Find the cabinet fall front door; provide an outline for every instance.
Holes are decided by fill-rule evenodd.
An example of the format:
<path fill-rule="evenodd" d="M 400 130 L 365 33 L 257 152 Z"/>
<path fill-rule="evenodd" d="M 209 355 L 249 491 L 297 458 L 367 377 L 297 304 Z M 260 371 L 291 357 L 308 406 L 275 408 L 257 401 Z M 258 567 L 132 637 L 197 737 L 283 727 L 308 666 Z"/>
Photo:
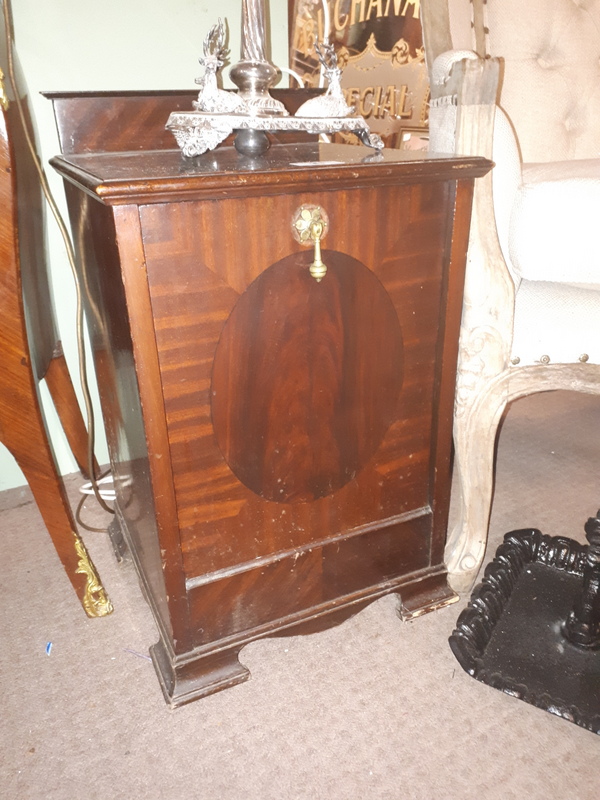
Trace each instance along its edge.
<path fill-rule="evenodd" d="M 412 617 L 457 599 L 447 585 L 443 554 L 449 504 L 451 428 L 458 335 L 473 179 L 490 168 L 485 159 L 456 159 L 390 151 L 369 159 L 361 146 L 300 144 L 275 146 L 257 163 L 249 163 L 228 147 L 187 163 L 175 152 L 71 155 L 53 160 L 65 179 L 81 269 L 88 295 L 88 311 L 117 491 L 117 518 L 162 633 L 152 655 L 168 703 L 179 705 L 249 677 L 237 656 L 245 643 L 264 636 L 312 632 L 339 622 L 386 592 L 398 592 L 402 617 Z M 314 238 L 298 242 L 303 210 L 317 208 L 326 221 L 316 255 Z M 318 281 L 310 271 L 317 259 L 327 268 Z"/>

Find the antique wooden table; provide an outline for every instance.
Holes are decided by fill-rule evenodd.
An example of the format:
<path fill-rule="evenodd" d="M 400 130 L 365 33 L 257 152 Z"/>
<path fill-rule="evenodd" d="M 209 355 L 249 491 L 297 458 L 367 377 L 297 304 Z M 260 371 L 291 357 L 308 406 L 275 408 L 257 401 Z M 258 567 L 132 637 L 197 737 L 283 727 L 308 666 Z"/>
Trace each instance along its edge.
<path fill-rule="evenodd" d="M 176 150 L 66 155 L 52 161 L 64 178 L 81 273 L 117 494 L 116 516 L 161 633 L 151 652 L 168 703 L 176 706 L 247 679 L 250 673 L 237 659 L 243 645 L 262 637 L 312 632 L 340 622 L 385 593 L 398 593 L 402 618 L 410 618 L 454 601 L 442 562 L 449 504 L 451 439 L 455 370 L 473 181 L 491 168 L 488 161 L 385 150 L 380 156 L 359 146 L 302 143 L 276 145 L 259 161 L 249 161 L 227 146 L 187 162 Z M 293 223 L 302 208 L 318 206 L 329 221 L 321 247 L 327 274 L 318 282 L 309 272 L 315 252 L 298 241 Z"/>

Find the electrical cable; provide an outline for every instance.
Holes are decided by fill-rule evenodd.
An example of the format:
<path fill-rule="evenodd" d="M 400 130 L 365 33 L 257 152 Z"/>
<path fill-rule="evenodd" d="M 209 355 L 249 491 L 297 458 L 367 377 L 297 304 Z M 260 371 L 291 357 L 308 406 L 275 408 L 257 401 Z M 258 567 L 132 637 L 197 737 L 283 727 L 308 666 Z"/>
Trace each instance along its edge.
<path fill-rule="evenodd" d="M 106 533 L 106 527 L 102 528 L 93 527 L 89 525 L 84 522 L 81 516 L 81 512 L 86 501 L 87 501 L 88 497 L 87 495 L 83 495 L 79 501 L 75 511 L 75 519 L 78 525 L 85 530 L 96 533 Z"/>
<path fill-rule="evenodd" d="M 115 493 L 113 478 L 111 473 L 107 472 L 100 476 L 96 480 L 96 485 L 100 487 L 107 484 L 113 484 L 113 489 L 99 488 L 101 496 L 106 499 L 115 499 Z M 92 495 L 94 494 L 91 480 L 81 486 L 79 490 L 81 494 L 88 495 Z"/>
<path fill-rule="evenodd" d="M 88 468 L 92 490 L 99 504 L 106 511 L 114 515 L 114 510 L 104 501 L 97 484 L 94 462 L 95 420 L 88 380 L 84 335 L 83 302 L 81 287 L 75 261 L 74 248 L 66 225 L 51 191 L 46 174 L 31 137 L 18 89 L 14 68 L 12 14 L 11 0 L 3 0 L 3 7 L 8 65 L 8 74 L 28 148 L 39 176 L 42 190 L 60 231 L 64 244 L 76 291 L 76 312 L 77 340 L 79 363 L 79 376 L 86 410 L 88 437 Z"/>
<path fill-rule="evenodd" d="M 289 68 L 279 67 L 278 68 L 282 73 L 287 74 L 294 78 L 298 82 L 300 89 L 305 87 L 304 81 L 300 75 L 295 71 Z"/>
<path fill-rule="evenodd" d="M 83 495 L 78 504 L 75 513 L 75 518 L 78 525 L 87 531 L 104 533 L 106 529 L 102 528 L 93 527 L 84 522 L 81 516 L 82 509 L 89 496 L 94 494 L 91 480 L 81 486 L 79 490 Z M 97 478 L 96 483 L 98 487 L 106 483 L 112 483 L 113 479 L 110 470 Z M 115 499 L 115 490 L 105 489 L 99 488 L 100 495 L 105 499 Z"/>

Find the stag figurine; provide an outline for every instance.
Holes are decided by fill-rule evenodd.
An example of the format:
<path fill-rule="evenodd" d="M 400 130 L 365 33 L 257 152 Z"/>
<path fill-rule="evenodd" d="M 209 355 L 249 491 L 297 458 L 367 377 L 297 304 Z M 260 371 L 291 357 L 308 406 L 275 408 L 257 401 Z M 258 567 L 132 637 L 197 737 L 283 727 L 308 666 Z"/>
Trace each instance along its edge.
<path fill-rule="evenodd" d="M 304 103 L 296 113 L 296 117 L 311 117 L 326 118 L 346 117 L 354 113 L 354 108 L 347 105 L 341 86 L 341 79 L 342 71 L 338 64 L 337 56 L 333 44 L 321 43 L 317 40 L 315 44 L 315 51 L 324 71 L 325 79 L 327 83 L 327 89 L 324 95 L 310 99 Z"/>
<path fill-rule="evenodd" d="M 205 38 L 203 45 L 204 56 L 199 58 L 199 62 L 205 69 L 205 74 L 194 81 L 201 87 L 197 100 L 192 104 L 196 111 L 207 113 L 247 113 L 247 105 L 240 96 L 233 92 L 229 92 L 219 88 L 217 80 L 217 73 L 226 62 L 228 55 L 228 51 L 225 46 L 225 27 L 220 17 L 217 24 L 212 26 Z"/>

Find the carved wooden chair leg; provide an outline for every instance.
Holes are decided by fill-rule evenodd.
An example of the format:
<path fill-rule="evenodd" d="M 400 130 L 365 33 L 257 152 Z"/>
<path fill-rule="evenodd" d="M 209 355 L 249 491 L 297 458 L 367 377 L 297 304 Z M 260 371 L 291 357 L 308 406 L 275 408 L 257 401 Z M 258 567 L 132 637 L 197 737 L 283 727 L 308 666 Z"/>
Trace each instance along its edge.
<path fill-rule="evenodd" d="M 456 416 L 454 424 L 455 466 L 458 472 L 460 499 L 459 518 L 448 539 L 445 556 L 452 588 L 459 593 L 466 593 L 472 588 L 485 554 L 493 491 L 494 469 L 494 446 L 499 423 L 506 404 L 505 391 L 483 393 L 471 408 Z"/>
<path fill-rule="evenodd" d="M 83 476 L 89 479 L 88 442 L 88 434 L 72 382 L 64 354 L 59 350 L 50 362 L 44 377 L 59 417 L 69 445 Z M 100 472 L 95 458 L 92 465 L 96 475 Z"/>

